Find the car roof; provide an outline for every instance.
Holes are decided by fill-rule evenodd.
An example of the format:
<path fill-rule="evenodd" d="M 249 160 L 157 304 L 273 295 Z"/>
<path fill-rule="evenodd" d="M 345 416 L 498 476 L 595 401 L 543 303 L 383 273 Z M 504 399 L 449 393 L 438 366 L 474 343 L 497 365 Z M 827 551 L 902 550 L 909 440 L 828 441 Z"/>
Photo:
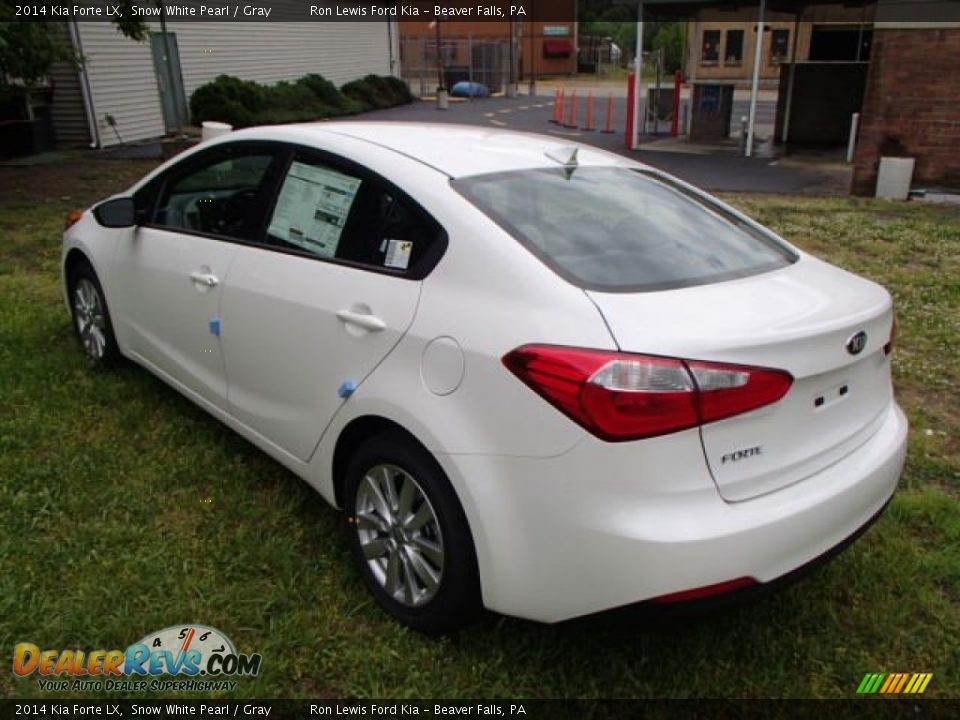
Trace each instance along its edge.
<path fill-rule="evenodd" d="M 573 137 L 557 137 L 478 126 L 401 122 L 355 121 L 351 122 L 322 122 L 255 128 L 228 135 L 224 139 L 241 134 L 248 138 L 255 137 L 307 144 L 321 143 L 324 135 L 337 134 L 368 142 L 415 159 L 451 177 L 459 177 L 504 171 L 558 166 L 558 160 L 548 157 L 548 153 L 558 156 L 568 157 L 573 146 L 578 148 L 577 160 L 580 165 L 621 165 L 638 166 L 629 159 L 577 143 Z"/>

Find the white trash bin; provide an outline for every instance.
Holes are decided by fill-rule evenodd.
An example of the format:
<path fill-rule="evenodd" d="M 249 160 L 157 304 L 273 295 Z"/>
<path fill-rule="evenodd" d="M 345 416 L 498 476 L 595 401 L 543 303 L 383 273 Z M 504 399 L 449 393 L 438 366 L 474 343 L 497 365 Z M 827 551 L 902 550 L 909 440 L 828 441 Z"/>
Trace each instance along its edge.
<path fill-rule="evenodd" d="M 233 130 L 232 126 L 226 123 L 213 121 L 204 121 L 202 124 L 201 142 L 203 142 L 225 134 L 229 133 Z"/>
<path fill-rule="evenodd" d="M 906 200 L 909 194 L 915 162 L 915 158 L 881 157 L 875 192 L 876 198 Z"/>

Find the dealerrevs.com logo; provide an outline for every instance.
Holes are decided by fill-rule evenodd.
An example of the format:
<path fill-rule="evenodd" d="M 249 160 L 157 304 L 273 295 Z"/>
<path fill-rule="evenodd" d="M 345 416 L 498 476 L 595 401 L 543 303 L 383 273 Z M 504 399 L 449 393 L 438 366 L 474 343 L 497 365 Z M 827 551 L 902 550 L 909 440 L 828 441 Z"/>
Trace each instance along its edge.
<path fill-rule="evenodd" d="M 13 672 L 18 678 L 37 674 L 40 689 L 51 691 L 189 691 L 234 690 L 237 682 L 229 678 L 240 676 L 256 676 L 259 672 L 262 658 L 260 654 L 242 654 L 237 652 L 231 640 L 223 633 L 214 628 L 201 625 L 170 626 L 150 634 L 123 650 L 41 649 L 38 645 L 27 642 L 18 643 L 14 649 Z M 185 679 L 163 680 L 162 676 L 185 676 Z"/>

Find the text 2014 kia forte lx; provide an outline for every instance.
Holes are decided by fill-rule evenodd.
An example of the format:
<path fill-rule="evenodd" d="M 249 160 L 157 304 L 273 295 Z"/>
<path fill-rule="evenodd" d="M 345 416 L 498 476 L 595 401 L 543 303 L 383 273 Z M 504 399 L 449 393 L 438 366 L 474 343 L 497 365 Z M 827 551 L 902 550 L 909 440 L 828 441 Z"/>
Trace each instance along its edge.
<path fill-rule="evenodd" d="M 894 325 L 891 297 L 882 287 L 805 254 L 735 210 L 678 180 L 625 158 L 539 136 L 461 127 L 351 122 L 249 129 L 202 144 L 165 164 L 129 190 L 84 213 L 64 234 L 64 290 L 82 347 L 98 365 L 124 356 L 142 365 L 306 480 L 344 513 L 355 560 L 377 602 L 400 621 L 422 630 L 447 630 L 467 622 L 481 607 L 549 623 L 646 600 L 682 602 L 784 577 L 843 544 L 881 511 L 893 493 L 904 461 L 907 424 L 892 395 L 890 364 Z"/>

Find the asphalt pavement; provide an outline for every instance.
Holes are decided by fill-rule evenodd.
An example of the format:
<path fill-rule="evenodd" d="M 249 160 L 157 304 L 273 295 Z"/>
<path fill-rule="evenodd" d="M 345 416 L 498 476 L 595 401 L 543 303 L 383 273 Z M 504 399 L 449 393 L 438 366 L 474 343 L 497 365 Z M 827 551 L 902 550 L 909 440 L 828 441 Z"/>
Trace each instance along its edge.
<path fill-rule="evenodd" d="M 706 149 L 687 145 L 672 139 L 648 136 L 642 138 L 640 150 L 628 150 L 625 145 L 626 97 L 613 97 L 611 124 L 615 132 L 605 133 L 608 96 L 593 96 L 593 131 L 584 130 L 586 98 L 580 96 L 575 129 L 551 122 L 554 109 L 552 95 L 520 96 L 514 98 L 496 97 L 450 103 L 449 109 L 440 111 L 432 101 L 417 101 L 412 104 L 365 114 L 354 119 L 468 124 L 550 135 L 597 147 L 626 156 L 670 173 L 709 191 L 823 195 L 848 194 L 850 173 L 837 154 L 807 156 L 793 155 L 787 158 L 747 158 L 737 155 L 735 146 Z M 565 111 L 564 124 L 569 123 L 569 114 Z"/>

